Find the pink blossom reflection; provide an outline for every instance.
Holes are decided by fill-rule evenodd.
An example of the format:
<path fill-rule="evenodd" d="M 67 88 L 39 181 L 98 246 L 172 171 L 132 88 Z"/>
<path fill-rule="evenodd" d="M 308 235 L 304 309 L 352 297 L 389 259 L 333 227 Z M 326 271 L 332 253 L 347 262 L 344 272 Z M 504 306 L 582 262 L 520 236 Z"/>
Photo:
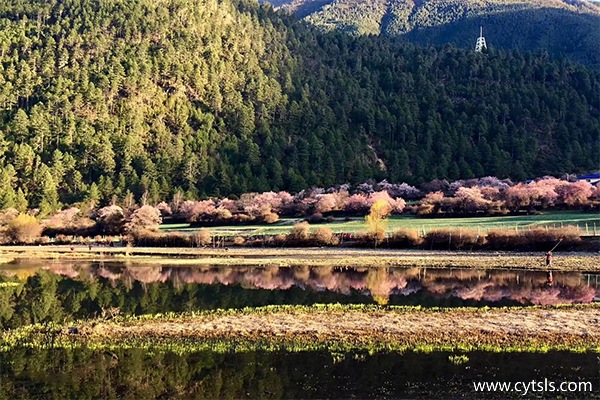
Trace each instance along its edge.
<path fill-rule="evenodd" d="M 92 264 L 69 264 L 61 263 L 42 267 L 66 277 L 83 279 L 90 276 L 125 282 L 128 286 L 137 281 L 145 284 L 170 282 L 177 288 L 188 284 L 237 285 L 246 289 L 285 290 L 296 287 L 314 291 L 328 291 L 343 294 L 357 292 L 372 296 L 380 304 L 387 304 L 392 296 L 410 296 L 423 295 L 438 299 L 449 299 L 454 298 L 470 301 L 494 303 L 504 301 L 521 304 L 544 305 L 578 303 L 589 303 L 600 296 L 600 284 L 596 276 L 577 273 L 554 273 L 553 282 L 549 281 L 547 273 L 543 271 L 524 271 L 439 269 L 415 268 L 411 269 L 391 268 L 379 268 L 287 267 L 193 267 L 154 265 Z"/>

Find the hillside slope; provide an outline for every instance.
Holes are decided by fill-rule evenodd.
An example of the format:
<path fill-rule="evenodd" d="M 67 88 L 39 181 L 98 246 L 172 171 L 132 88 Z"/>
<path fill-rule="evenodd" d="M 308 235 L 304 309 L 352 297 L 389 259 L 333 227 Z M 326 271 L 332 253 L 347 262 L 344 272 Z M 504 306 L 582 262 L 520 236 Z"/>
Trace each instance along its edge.
<path fill-rule="evenodd" d="M 451 43 L 460 47 L 473 47 L 481 26 L 485 26 L 485 34 L 490 45 L 497 48 L 531 50 L 546 50 L 557 56 L 565 56 L 589 64 L 600 65 L 600 5 L 588 1 L 568 0 L 487 0 L 481 1 L 465 0 L 294 0 L 273 2 L 274 6 L 294 13 L 299 17 L 324 30 L 339 30 L 347 33 L 402 36 L 413 42 L 423 44 L 440 44 Z"/>
<path fill-rule="evenodd" d="M 12 0 L 0 4 L 0 208 L 28 204 L 47 212 L 65 203 L 87 200 L 109 203 L 114 196 L 122 200 L 130 189 L 137 198 L 146 193 L 150 202 L 168 198 L 179 188 L 193 196 L 226 195 L 269 190 L 302 190 L 308 186 L 363 181 L 369 178 L 414 181 L 492 175 L 522 179 L 540 175 L 596 169 L 600 142 L 600 72 L 566 61 L 554 61 L 546 55 L 492 50 L 484 55 L 449 47 L 423 49 L 393 39 L 324 34 L 251 2 L 223 0 L 101 0 L 92 3 L 81 0 Z"/>

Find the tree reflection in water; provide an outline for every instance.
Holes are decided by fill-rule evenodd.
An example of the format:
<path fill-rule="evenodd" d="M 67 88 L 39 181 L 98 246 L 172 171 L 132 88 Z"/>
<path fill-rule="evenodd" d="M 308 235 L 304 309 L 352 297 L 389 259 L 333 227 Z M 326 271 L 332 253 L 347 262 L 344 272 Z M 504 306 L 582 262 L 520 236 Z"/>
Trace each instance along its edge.
<path fill-rule="evenodd" d="M 482 398 L 472 391 L 472 381 L 559 381 L 597 381 L 597 355 L 559 352 L 541 354 L 517 353 L 469 353 L 467 362 L 461 365 L 450 362 L 448 353 L 436 352 L 429 354 L 420 353 L 330 354 L 326 352 L 301 352 L 297 353 L 271 352 L 220 354 L 207 352 L 178 355 L 170 353 L 152 353 L 137 349 L 117 350 L 109 352 L 84 349 L 55 349 L 45 350 L 18 349 L 4 353 L 0 360 L 0 398 L 13 399 L 49 398 L 64 399 L 97 398 L 107 399 L 198 398 L 274 399 L 281 398 L 424 398 Z M 569 393 L 569 398 L 598 398 L 598 392 Z M 485 393 L 488 399 L 505 398 L 506 393 Z"/>
<path fill-rule="evenodd" d="M 600 295 L 600 286 L 596 275 L 555 272 L 550 286 L 546 271 L 474 270 L 457 269 L 397 268 L 279 267 L 219 267 L 174 266 L 150 264 L 102 263 L 77 261 L 46 264 L 5 265 L 0 272 L 0 280 L 19 282 L 16 286 L 6 285 L 0 289 L 0 321 L 6 328 L 28 323 L 97 316 L 109 308 L 118 308 L 122 313 L 133 314 L 284 304 L 345 303 L 418 304 L 425 306 L 500 305 L 547 305 L 591 302 Z"/>

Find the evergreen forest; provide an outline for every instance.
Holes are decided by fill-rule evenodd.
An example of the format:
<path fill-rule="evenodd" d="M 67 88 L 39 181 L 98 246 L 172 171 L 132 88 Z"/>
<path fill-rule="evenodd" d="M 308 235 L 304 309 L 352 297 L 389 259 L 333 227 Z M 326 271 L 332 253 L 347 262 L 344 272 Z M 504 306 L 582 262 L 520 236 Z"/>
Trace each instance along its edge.
<path fill-rule="evenodd" d="M 335 30 L 354 35 L 369 35 L 400 36 L 408 41 L 423 45 L 436 45 L 451 44 L 463 48 L 473 48 L 482 26 L 489 43 L 496 48 L 530 50 L 544 50 L 555 56 L 564 56 L 591 65 L 600 66 L 600 5 L 586 0 L 488 0 L 484 1 L 466 0 L 391 0 L 364 1 L 356 0 L 273 0 L 272 4 L 277 8 L 294 14 L 322 30 Z"/>
<path fill-rule="evenodd" d="M 600 70 L 567 59 L 551 57 L 548 53 L 493 49 L 481 54 L 448 45 L 441 47 L 420 47 L 392 37 L 352 36 L 339 32 L 324 33 L 295 18 L 249 0 L 4 0 L 0 5 L 0 208 L 40 208 L 47 215 L 64 205 L 89 200 L 106 204 L 117 198 L 146 196 L 156 202 L 182 190 L 191 198 L 238 195 L 253 191 L 284 190 L 296 192 L 308 187 L 361 182 L 370 179 L 415 183 L 437 179 L 464 179 L 489 175 L 521 181 L 541 175 L 592 171 L 598 168 L 600 141 Z"/>

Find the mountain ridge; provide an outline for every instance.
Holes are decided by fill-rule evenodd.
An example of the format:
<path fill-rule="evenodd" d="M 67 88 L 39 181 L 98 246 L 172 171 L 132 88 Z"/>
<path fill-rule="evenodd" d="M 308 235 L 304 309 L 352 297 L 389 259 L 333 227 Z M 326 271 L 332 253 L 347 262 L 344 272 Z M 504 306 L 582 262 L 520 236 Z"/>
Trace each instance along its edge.
<path fill-rule="evenodd" d="M 462 47 L 472 47 L 479 32 L 477 25 L 484 25 L 486 32 L 498 34 L 490 38 L 490 45 L 506 49 L 518 48 L 522 50 L 547 50 L 555 56 L 566 56 L 578 61 L 597 66 L 600 64 L 600 5 L 581 0 L 489 0 L 481 1 L 459 0 L 378 0 L 374 1 L 360 0 L 302 1 L 293 0 L 274 2 L 275 8 L 287 11 L 323 30 L 337 30 L 352 34 L 399 36 L 417 44 L 440 45 L 449 43 Z M 562 21 L 568 21 L 564 27 Z"/>

